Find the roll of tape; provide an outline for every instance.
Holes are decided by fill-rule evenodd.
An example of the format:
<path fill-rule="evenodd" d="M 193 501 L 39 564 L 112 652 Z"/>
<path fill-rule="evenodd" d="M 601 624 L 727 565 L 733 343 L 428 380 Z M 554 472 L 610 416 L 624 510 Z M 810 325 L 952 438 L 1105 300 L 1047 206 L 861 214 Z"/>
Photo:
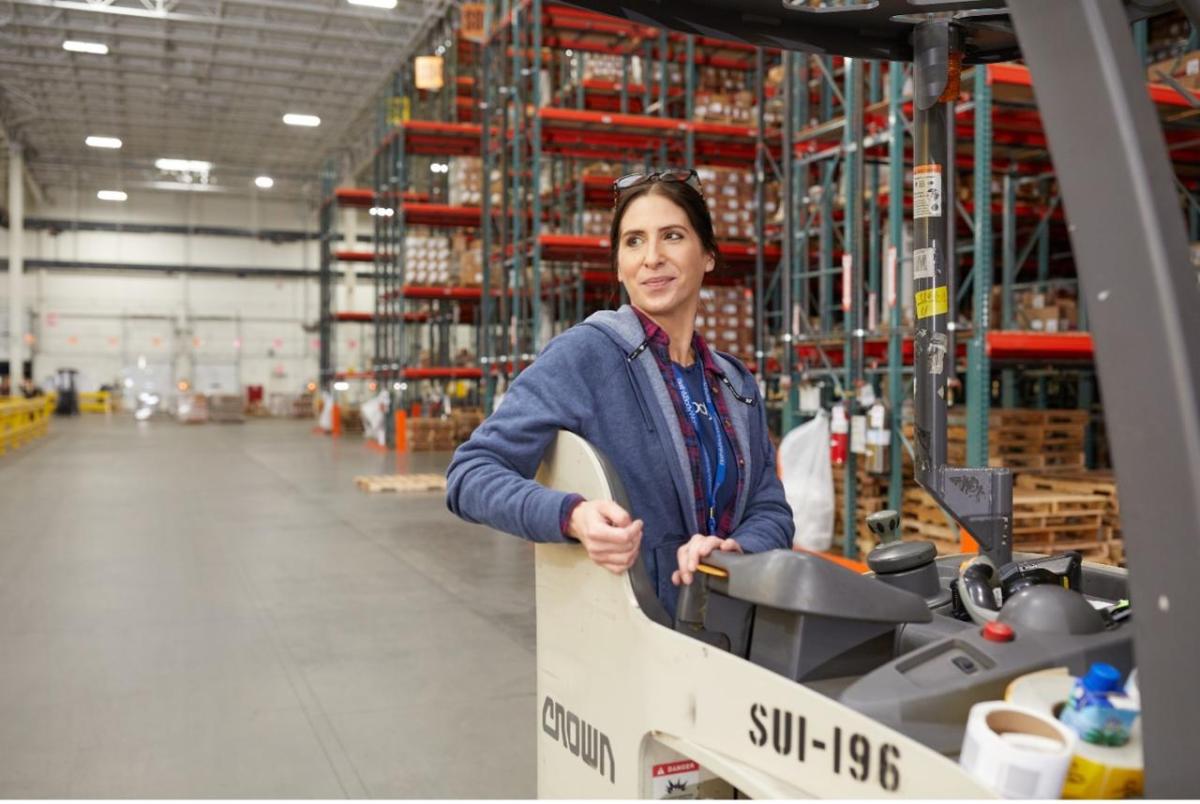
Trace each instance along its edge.
<path fill-rule="evenodd" d="M 1144 776 L 1141 723 L 1140 719 L 1133 725 L 1130 742 L 1120 747 L 1099 746 L 1077 739 L 1074 755 L 1060 796 L 1070 799 L 1115 799 L 1141 796 L 1144 788 Z M 1059 708 L 1068 698 L 1075 680 L 1065 668 L 1056 668 L 1020 676 L 1011 682 L 1004 697 L 1008 703 L 1028 708 L 1057 719 Z"/>
<path fill-rule="evenodd" d="M 1001 701 L 990 701 L 973 705 L 969 715 L 959 764 L 973 777 L 1005 798 L 1050 799 L 1059 797 L 1073 754 L 1076 736 L 1056 720 L 1038 711 Z"/>

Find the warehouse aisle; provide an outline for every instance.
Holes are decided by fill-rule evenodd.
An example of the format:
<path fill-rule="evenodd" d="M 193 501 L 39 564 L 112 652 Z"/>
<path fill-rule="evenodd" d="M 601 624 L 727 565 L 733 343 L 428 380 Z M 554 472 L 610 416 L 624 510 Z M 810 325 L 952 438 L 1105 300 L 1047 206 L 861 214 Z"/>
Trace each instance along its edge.
<path fill-rule="evenodd" d="M 308 422 L 254 420 L 244 425 L 182 426 L 168 420 L 146 424 L 98 418 L 54 422 L 51 436 L 0 464 L 0 797 L 531 797 L 535 795 L 533 574 L 530 545 L 452 519 L 440 494 L 366 495 L 353 487 L 354 474 L 392 472 L 391 459 L 365 449 L 359 440 L 335 444 L 310 433 Z M 442 471 L 448 455 L 415 455 L 412 469 Z"/>

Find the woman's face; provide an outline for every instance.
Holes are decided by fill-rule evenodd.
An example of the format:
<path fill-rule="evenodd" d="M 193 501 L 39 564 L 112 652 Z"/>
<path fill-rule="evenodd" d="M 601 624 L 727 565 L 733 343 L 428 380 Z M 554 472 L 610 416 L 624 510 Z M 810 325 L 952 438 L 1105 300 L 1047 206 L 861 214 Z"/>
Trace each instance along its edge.
<path fill-rule="evenodd" d="M 694 315 L 704 274 L 713 270 L 715 263 L 713 255 L 706 251 L 683 209 L 666 197 L 650 192 L 639 197 L 627 206 L 620 225 L 617 260 L 618 278 L 623 283 L 632 304 L 653 317 L 668 317 L 681 313 Z"/>

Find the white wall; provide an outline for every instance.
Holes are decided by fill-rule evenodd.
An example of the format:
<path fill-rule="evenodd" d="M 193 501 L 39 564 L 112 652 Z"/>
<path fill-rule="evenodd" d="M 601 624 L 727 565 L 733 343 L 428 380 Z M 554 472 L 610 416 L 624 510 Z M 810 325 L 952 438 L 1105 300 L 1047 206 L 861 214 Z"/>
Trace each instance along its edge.
<path fill-rule="evenodd" d="M 205 378 L 236 376 L 241 385 L 264 384 L 268 391 L 298 391 L 318 375 L 318 335 L 301 328 L 317 322 L 319 290 L 317 279 L 186 275 L 134 272 L 33 270 L 26 268 L 24 297 L 35 322 L 34 373 L 39 382 L 60 367 L 78 368 L 83 391 L 118 380 L 123 370 L 143 360 L 150 365 L 169 364 L 174 380 L 188 379 L 199 389 Z M 52 233 L 26 230 L 26 259 L 317 270 L 320 245 L 314 240 L 277 244 L 252 238 L 90 231 Z M 127 203 L 109 203 L 61 192 L 51 205 L 26 209 L 29 218 L 316 231 L 316 213 L 305 203 L 272 201 L 265 193 L 254 199 L 202 193 L 132 192 Z M 338 325 L 338 368 L 368 367 L 374 338 L 370 326 Z M 339 287 L 337 309 L 373 310 L 371 278 L 360 278 L 351 307 Z M 7 309 L 8 281 L 0 274 L 0 309 Z M 0 230 L 0 253 L 8 255 L 7 230 Z M 360 232 L 371 231 L 364 214 Z"/>

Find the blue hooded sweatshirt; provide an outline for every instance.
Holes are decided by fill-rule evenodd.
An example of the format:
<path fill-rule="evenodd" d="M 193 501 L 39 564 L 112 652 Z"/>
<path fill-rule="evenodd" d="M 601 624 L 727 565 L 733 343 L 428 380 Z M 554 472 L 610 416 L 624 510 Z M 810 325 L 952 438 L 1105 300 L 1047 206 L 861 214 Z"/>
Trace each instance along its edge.
<path fill-rule="evenodd" d="M 678 591 L 670 579 L 677 566 L 677 549 L 701 529 L 696 520 L 692 474 L 679 422 L 662 376 L 649 349 L 639 349 L 646 337 L 634 309 L 626 305 L 615 311 L 600 311 L 551 341 L 533 363 L 512 383 L 501 405 L 456 452 L 447 473 L 447 504 L 451 511 L 467 521 L 484 524 L 538 542 L 573 542 L 561 533 L 560 514 L 567 494 L 546 488 L 532 480 L 544 454 L 561 428 L 578 434 L 599 449 L 615 467 L 628 494 L 632 517 L 643 519 L 642 561 L 668 613 L 674 618 Z M 752 374 L 735 358 L 713 350 L 714 361 L 724 375 L 720 387 L 744 464 L 737 467 L 746 479 L 734 504 L 734 528 L 731 535 L 747 553 L 792 547 L 794 520 L 775 470 L 775 452 L 768 436 L 764 406 Z"/>

